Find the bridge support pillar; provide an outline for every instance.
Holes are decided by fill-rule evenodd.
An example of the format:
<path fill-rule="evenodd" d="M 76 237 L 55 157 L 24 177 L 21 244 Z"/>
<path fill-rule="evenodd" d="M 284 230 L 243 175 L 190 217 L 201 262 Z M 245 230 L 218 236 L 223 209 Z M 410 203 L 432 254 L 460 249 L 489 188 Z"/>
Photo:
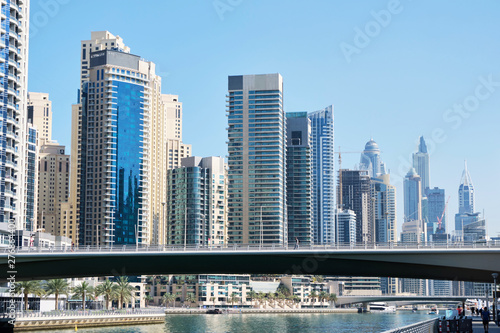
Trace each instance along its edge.
<path fill-rule="evenodd" d="M 370 312 L 370 303 L 368 302 L 364 302 L 362 303 L 363 311 L 364 312 Z"/>

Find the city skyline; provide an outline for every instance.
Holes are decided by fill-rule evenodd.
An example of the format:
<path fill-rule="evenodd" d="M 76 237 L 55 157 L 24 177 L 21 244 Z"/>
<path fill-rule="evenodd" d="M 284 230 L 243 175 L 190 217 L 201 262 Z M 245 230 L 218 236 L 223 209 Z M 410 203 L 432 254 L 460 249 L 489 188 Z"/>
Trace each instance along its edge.
<path fill-rule="evenodd" d="M 464 8 L 446 8 L 452 12 L 449 28 L 443 28 L 438 15 L 431 11 L 429 27 L 419 26 L 423 33 L 429 33 L 438 26 L 442 33 L 430 41 L 414 36 L 411 30 L 428 11 L 424 4 L 402 3 L 402 12 L 393 16 L 391 23 L 348 63 L 339 47 L 342 42 L 353 44 L 356 29 L 373 20 L 371 13 L 386 9 L 387 2 L 331 5 L 319 0 L 313 8 L 315 15 L 322 17 L 321 9 L 339 19 L 331 26 L 318 23 L 314 28 L 295 31 L 305 42 L 305 49 L 328 44 L 327 54 L 316 54 L 318 65 L 314 66 L 299 59 L 304 53 L 285 43 L 289 35 L 279 44 L 289 46 L 279 50 L 271 40 L 264 38 L 259 48 L 253 48 L 252 62 L 248 61 L 245 45 L 239 43 L 240 51 L 221 58 L 222 50 L 217 44 L 202 66 L 196 63 L 193 51 L 206 43 L 200 37 L 209 34 L 209 41 L 217 42 L 237 33 L 249 33 L 241 27 L 232 32 L 239 22 L 247 22 L 260 6 L 244 2 L 224 13 L 222 21 L 210 2 L 187 8 L 179 4 L 166 8 L 173 13 L 195 15 L 201 20 L 194 27 L 207 26 L 208 30 L 188 44 L 182 44 L 196 29 L 177 30 L 173 40 L 165 50 L 150 40 L 163 35 L 161 25 L 156 25 L 149 36 L 138 34 L 124 23 L 104 21 L 102 14 L 77 23 L 65 37 L 55 31 L 67 24 L 73 12 L 86 10 L 81 4 L 70 2 L 61 6 L 44 27 L 33 25 L 30 50 L 38 56 L 30 59 L 30 91 L 49 93 L 53 102 L 54 120 L 53 138 L 69 148 L 70 106 L 76 102 L 78 79 L 78 41 L 86 39 L 90 31 L 107 30 L 122 37 L 134 52 L 157 64 L 157 72 L 163 78 L 164 93 L 178 94 L 184 105 L 184 139 L 193 145 L 193 156 L 227 155 L 224 109 L 226 75 L 281 72 L 286 82 L 285 112 L 312 110 L 331 104 L 335 105 L 335 151 L 340 145 L 343 151 L 360 151 L 371 136 L 379 145 L 392 181 L 397 186 L 398 218 L 398 232 L 402 222 L 402 179 L 411 164 L 411 155 L 416 149 L 418 139 L 422 134 L 426 140 L 431 158 L 431 187 L 444 188 L 451 197 L 447 214 L 448 230 L 453 215 L 458 211 L 457 189 L 462 171 L 463 160 L 467 159 L 477 193 L 476 206 L 478 211 L 485 210 L 490 236 L 495 236 L 499 229 L 497 220 L 500 213 L 495 204 L 495 185 L 487 175 L 492 155 L 495 163 L 499 158 L 479 148 L 493 138 L 494 125 L 499 116 L 492 111 L 498 101 L 496 75 L 498 64 L 488 55 L 497 53 L 498 44 L 488 42 L 491 31 L 495 30 L 490 6 L 499 6 L 490 2 Z M 452 112 L 455 103 L 463 103 L 474 94 L 477 86 L 483 94 L 493 89 L 488 99 L 482 99 L 479 106 L 466 117 Z M 463 35 L 461 20 L 468 18 L 470 10 L 480 13 L 481 21 L 455 45 L 452 39 Z M 352 168 L 358 161 L 358 155 L 347 155 L 343 156 L 343 167 Z M 292 21 L 298 14 L 292 12 L 296 3 L 281 6 Z M 202 137 L 197 135 L 208 122 L 214 130 Z M 34 2 L 31 14 L 45 13 L 43 8 Z M 319 42 L 305 37 L 321 30 Z M 458 51 L 477 49 L 488 48 L 480 54 Z M 127 6 L 116 6 L 120 15 L 128 12 Z M 57 58 L 60 71 L 52 71 L 51 66 Z M 191 80 L 196 71 L 203 74 L 197 82 Z M 113 7 L 113 1 L 102 5 L 104 9 Z M 291 23 L 280 19 L 277 24 L 287 26 Z M 403 49 L 407 46 L 416 53 L 411 55 Z M 180 46 L 181 52 L 166 52 Z M 58 82 L 73 82 L 58 88 Z M 304 20 L 310 22 L 313 15 L 305 15 Z M 338 18 L 342 11 L 347 12 L 346 18 Z M 214 85 L 202 91 L 200 86 Z M 269 4 L 269 10 L 275 9 L 276 4 Z M 435 12 L 445 5 L 439 4 Z M 178 18 L 173 17 L 173 26 Z M 164 9 L 159 1 L 158 8 Z"/>

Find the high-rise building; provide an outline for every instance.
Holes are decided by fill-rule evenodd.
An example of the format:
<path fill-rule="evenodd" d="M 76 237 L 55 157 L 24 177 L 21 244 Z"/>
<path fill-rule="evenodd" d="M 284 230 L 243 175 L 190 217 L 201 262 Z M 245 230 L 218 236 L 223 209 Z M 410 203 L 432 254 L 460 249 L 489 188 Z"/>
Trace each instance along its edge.
<path fill-rule="evenodd" d="M 374 239 L 375 231 L 373 223 L 373 204 L 371 196 L 371 191 L 370 178 L 367 170 L 349 170 L 344 169 L 340 170 L 342 183 L 338 191 L 339 201 L 342 203 L 340 209 L 346 210 L 346 209 L 354 211 L 356 218 L 356 243 L 373 243 Z"/>
<path fill-rule="evenodd" d="M 344 244 L 356 244 L 356 214 L 351 210 L 347 209 L 345 210 L 338 210 L 336 214 L 337 237 L 336 242 L 341 245 Z"/>
<path fill-rule="evenodd" d="M 25 214 L 34 209 L 26 201 L 31 195 L 25 185 L 29 177 L 26 169 L 29 164 L 30 158 L 27 151 L 27 140 L 33 135 L 28 131 L 27 116 L 27 88 L 29 29 L 29 1 L 18 1 L 6 0 L 1 3 L 2 14 L 0 19 L 2 28 L 0 39 L 0 44 L 2 63 L 1 71 L 2 75 L 0 95 L 0 216 L 0 222 L 14 222 L 19 231 L 32 221 Z"/>
<path fill-rule="evenodd" d="M 81 87 L 78 104 L 73 105 L 72 170 L 72 185 L 69 206 L 65 208 L 77 207 L 75 217 L 80 227 L 79 243 L 93 245 L 132 244 L 164 244 L 167 240 L 166 230 L 167 196 L 167 170 L 179 166 L 181 159 L 191 155 L 191 146 L 182 143 L 182 105 L 177 95 L 161 95 L 161 78 L 155 74 L 155 64 L 132 54 L 121 38 L 106 31 L 92 32 L 90 40 L 82 41 L 81 60 L 82 64 Z"/>
<path fill-rule="evenodd" d="M 34 127 L 38 130 L 38 134 L 39 146 L 43 145 L 46 141 L 50 141 L 52 138 L 52 103 L 49 98 L 49 94 L 45 93 L 28 92 L 28 122 L 32 123 Z"/>
<path fill-rule="evenodd" d="M 81 82 L 80 86 L 81 92 L 83 92 L 84 84 L 85 82 L 89 81 L 90 74 L 89 73 L 91 53 L 98 51 L 105 50 L 113 50 L 126 53 L 130 53 L 130 48 L 124 44 L 123 40 L 120 36 L 115 36 L 107 31 L 95 31 L 91 33 L 91 40 L 81 40 L 81 67 Z"/>
<path fill-rule="evenodd" d="M 156 83 L 155 90 L 151 97 L 155 99 L 153 110 L 159 110 L 159 112 L 153 112 L 149 130 L 151 142 L 150 160 L 151 170 L 149 187 L 150 201 L 149 214 L 151 222 L 150 235 L 150 242 L 153 244 L 162 244 L 166 243 L 166 234 L 167 226 L 163 224 L 168 223 L 167 215 L 168 207 L 165 207 L 167 195 L 167 170 L 180 167 L 182 158 L 191 156 L 191 145 L 184 144 L 182 141 L 182 104 L 179 100 L 179 96 L 175 95 L 171 95 L 161 94 L 160 85 Z"/>
<path fill-rule="evenodd" d="M 29 231 L 34 232 L 38 229 L 36 220 L 38 189 L 38 156 L 39 152 L 37 144 L 37 136 L 38 132 L 37 129 L 32 126 L 32 124 L 28 123 L 28 136 L 26 142 L 26 167 L 25 165 L 26 178 L 24 191 L 25 193 L 25 222 L 22 229 Z"/>
<path fill-rule="evenodd" d="M 331 105 L 321 110 L 312 112 L 308 116 L 311 122 L 312 171 L 312 225 L 315 244 L 329 244 L 334 243 L 336 238 L 335 227 L 335 184 L 334 153 L 334 123 L 333 106 Z"/>
<path fill-rule="evenodd" d="M 425 193 L 427 198 L 427 217 L 425 221 L 427 225 L 427 231 L 428 241 L 431 241 L 434 235 L 438 233 L 441 234 L 446 233 L 446 225 L 445 202 L 445 190 L 437 187 L 431 188 L 427 188 Z"/>
<path fill-rule="evenodd" d="M 168 226 L 168 244 L 177 245 L 199 245 L 226 244 L 227 236 L 227 175 L 226 177 L 227 167 L 222 157 L 207 157 L 203 158 L 194 156 L 182 159 L 182 167 L 168 170 L 167 212 Z"/>
<path fill-rule="evenodd" d="M 65 146 L 61 145 L 54 141 L 46 141 L 39 151 L 38 182 L 38 204 L 37 215 L 38 227 L 55 236 L 64 236 L 73 238 L 75 230 L 72 229 L 73 233 L 69 235 L 69 225 L 67 230 L 65 224 L 61 227 L 61 204 L 68 201 L 69 192 L 70 157 L 65 154 Z"/>
<path fill-rule="evenodd" d="M 412 167 L 405 177 L 404 182 L 404 222 L 413 221 L 419 221 L 421 224 L 422 218 L 422 201 L 421 182 L 421 178 Z"/>
<path fill-rule="evenodd" d="M 397 231 L 396 208 L 396 187 L 390 184 L 390 174 L 383 174 L 376 178 L 371 178 L 372 190 L 372 199 L 374 199 L 374 208 L 373 212 L 375 233 L 375 242 L 380 243 L 388 243 L 397 242 Z"/>
<path fill-rule="evenodd" d="M 302 244 L 311 244 L 313 241 L 311 205 L 311 170 L 312 166 L 311 151 L 311 142 L 310 135 L 311 131 L 310 120 L 308 119 L 307 112 L 290 112 L 286 114 L 287 120 L 287 149 L 286 170 L 287 174 L 286 178 L 287 190 L 288 241 L 291 245 L 297 240 Z"/>
<path fill-rule="evenodd" d="M 413 153 L 413 166 L 416 172 L 421 178 L 421 194 L 424 195 L 425 189 L 430 187 L 430 170 L 429 155 L 425 141 L 421 135 L 417 153 Z"/>
<path fill-rule="evenodd" d="M 367 170 L 370 177 L 377 177 L 388 172 L 386 172 L 385 164 L 381 161 L 380 156 L 380 150 L 377 143 L 372 139 L 366 143 L 364 150 L 361 155 L 360 160 L 360 170 Z"/>
<path fill-rule="evenodd" d="M 114 50 L 126 53 L 130 52 L 129 47 L 125 46 L 122 39 L 118 36 L 115 36 L 107 31 L 99 31 L 95 32 L 91 32 L 91 39 L 81 41 L 81 50 L 80 55 L 81 61 L 80 85 L 77 104 L 72 105 L 72 120 L 71 161 L 70 202 L 69 203 L 71 207 L 75 207 L 74 211 L 74 218 L 80 227 L 84 225 L 85 221 L 84 213 L 80 209 L 86 200 L 82 196 L 84 192 L 82 185 L 85 181 L 86 174 L 85 174 L 87 159 L 86 151 L 87 147 L 87 105 L 83 103 L 87 103 L 87 88 L 86 84 L 89 80 L 90 54 L 93 52 L 103 50 Z M 85 245 L 85 237 L 79 237 L 79 242 Z M 94 231 L 89 231 L 89 237 Z M 90 238 L 86 240 L 90 243 Z"/>
<path fill-rule="evenodd" d="M 485 221 L 478 212 L 474 212 L 475 196 L 475 190 L 469 173 L 467 168 L 467 164 L 465 161 L 464 169 L 458 193 L 459 199 L 459 211 L 455 216 L 455 236 L 462 240 L 472 241 L 486 238 L 486 223 Z"/>
<path fill-rule="evenodd" d="M 461 183 L 459 187 L 458 193 L 459 199 L 459 213 L 474 213 L 474 200 L 475 196 L 474 187 L 469 173 L 467 167 L 467 163 L 465 160 L 464 166 L 464 170 L 462 176 Z"/>
<path fill-rule="evenodd" d="M 149 214 L 151 159 L 150 123 L 154 113 L 159 112 L 158 104 L 154 103 L 161 79 L 154 73 L 155 67 L 153 63 L 142 60 L 139 56 L 112 50 L 90 52 L 88 72 L 82 95 L 82 146 L 80 160 L 81 165 L 79 206 L 80 218 L 80 244 L 85 245 L 99 245 L 151 243 L 151 222 Z"/>
<path fill-rule="evenodd" d="M 280 74 L 265 74 L 263 75 L 241 75 L 228 77 L 228 181 L 229 210 L 228 217 L 229 226 L 228 235 L 230 243 L 257 244 L 261 242 L 268 244 L 287 244 L 286 183 L 286 121 L 283 109 L 283 80 Z"/>

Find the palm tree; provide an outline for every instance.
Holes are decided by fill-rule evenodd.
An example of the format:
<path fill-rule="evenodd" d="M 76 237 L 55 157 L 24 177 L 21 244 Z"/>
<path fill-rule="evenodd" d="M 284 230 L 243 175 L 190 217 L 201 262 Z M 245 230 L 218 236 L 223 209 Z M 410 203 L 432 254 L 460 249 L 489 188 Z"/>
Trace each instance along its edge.
<path fill-rule="evenodd" d="M 322 304 L 328 297 L 328 293 L 324 291 L 320 291 L 319 294 L 319 299 Z"/>
<path fill-rule="evenodd" d="M 315 300 L 318 296 L 316 292 L 316 291 L 313 290 L 310 294 L 309 296 L 313 304 L 315 301 Z"/>
<path fill-rule="evenodd" d="M 337 300 L 337 295 L 334 293 L 332 293 L 328 295 L 328 300 L 331 302 L 333 302 L 333 305 L 334 307 Z"/>
<path fill-rule="evenodd" d="M 253 301 L 256 297 L 257 299 L 257 293 L 253 290 L 251 290 L 248 294 L 247 296 L 250 298 L 250 301 L 253 307 L 253 304 L 254 306 Z"/>
<path fill-rule="evenodd" d="M 109 309 L 109 304 L 110 300 L 114 298 L 115 295 L 114 284 L 113 282 L 107 279 L 104 282 L 97 286 L 95 291 L 97 295 L 104 295 L 105 299 L 106 306 L 106 310 Z"/>
<path fill-rule="evenodd" d="M 18 282 L 15 284 L 15 288 L 14 290 L 15 294 L 24 294 L 24 310 L 28 310 L 28 298 L 29 294 L 34 294 L 40 296 L 44 294 L 44 290 L 40 282 L 41 281 L 21 281 L 23 282 Z"/>
<path fill-rule="evenodd" d="M 146 308 L 147 307 L 149 303 L 150 303 L 155 299 L 150 295 L 148 294 L 144 296 L 145 304 Z"/>
<path fill-rule="evenodd" d="M 238 300 L 237 293 L 233 292 L 230 297 L 229 301 L 231 302 L 232 306 L 234 306 L 234 302 L 237 302 Z"/>
<path fill-rule="evenodd" d="M 77 286 L 72 288 L 73 295 L 72 297 L 76 296 L 81 297 L 82 301 L 82 309 L 85 310 L 85 307 L 86 295 L 93 293 L 94 289 L 88 282 L 84 281 L 79 285 Z"/>
<path fill-rule="evenodd" d="M 171 293 L 166 293 L 162 296 L 161 303 L 164 305 L 168 307 L 168 304 L 175 300 L 176 296 Z"/>
<path fill-rule="evenodd" d="M 284 299 L 285 301 L 286 297 L 283 293 L 279 292 L 278 292 L 276 297 L 278 300 L 281 307 L 283 307 Z"/>
<path fill-rule="evenodd" d="M 61 294 L 65 294 L 67 295 L 70 291 L 70 287 L 68 281 L 65 279 L 55 279 L 47 281 L 45 288 L 45 291 L 47 295 L 54 294 L 55 296 L 55 309 L 59 311 L 59 306 L 58 302 L 60 293 Z"/>
<path fill-rule="evenodd" d="M 114 287 L 114 291 L 117 298 L 119 302 L 119 309 L 122 309 L 124 303 L 129 301 L 134 298 L 136 288 L 132 287 L 128 281 L 128 277 L 124 276 L 122 276 L 118 278 L 118 279 L 115 286 Z"/>
<path fill-rule="evenodd" d="M 194 293 L 188 293 L 185 300 L 186 302 L 187 300 L 187 303 L 188 301 L 190 308 L 192 303 L 196 302 L 196 297 Z"/>

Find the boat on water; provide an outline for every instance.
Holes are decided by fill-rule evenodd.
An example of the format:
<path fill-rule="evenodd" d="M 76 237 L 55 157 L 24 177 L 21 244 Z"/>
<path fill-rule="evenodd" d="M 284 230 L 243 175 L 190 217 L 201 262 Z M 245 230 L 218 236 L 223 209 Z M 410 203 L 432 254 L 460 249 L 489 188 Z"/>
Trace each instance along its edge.
<path fill-rule="evenodd" d="M 222 311 L 220 309 L 214 308 L 216 309 L 208 309 L 206 312 L 206 314 L 222 314 Z"/>
<path fill-rule="evenodd" d="M 435 307 L 431 308 L 429 312 L 428 313 L 429 315 L 433 315 L 437 314 L 437 308 L 433 308 Z"/>
<path fill-rule="evenodd" d="M 373 312 L 396 313 L 396 307 L 394 306 L 390 306 L 385 303 L 379 302 L 373 302 L 375 303 L 370 303 L 370 311 Z"/>

